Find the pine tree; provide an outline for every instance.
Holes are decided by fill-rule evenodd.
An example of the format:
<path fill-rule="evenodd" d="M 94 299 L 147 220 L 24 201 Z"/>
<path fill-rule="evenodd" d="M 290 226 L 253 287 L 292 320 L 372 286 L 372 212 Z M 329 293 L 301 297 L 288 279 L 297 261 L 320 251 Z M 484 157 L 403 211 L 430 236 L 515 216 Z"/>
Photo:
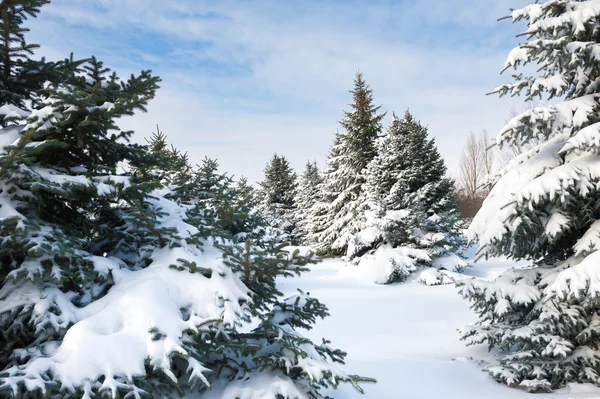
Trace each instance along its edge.
<path fill-rule="evenodd" d="M 265 177 L 260 183 L 260 190 L 262 199 L 259 206 L 260 212 L 267 222 L 274 230 L 273 234 L 278 235 L 282 241 L 294 241 L 293 235 L 295 228 L 294 214 L 295 210 L 295 199 L 297 187 L 297 176 L 290 166 L 288 161 L 285 157 L 274 154 L 265 167 Z"/>
<path fill-rule="evenodd" d="M 503 255 L 513 259 L 527 259 L 533 264 L 531 268 L 507 270 L 493 282 L 469 281 L 462 285 L 461 293 L 471 301 L 479 319 L 478 323 L 462 330 L 462 337 L 469 343 L 485 343 L 504 352 L 497 365 L 489 368 L 490 374 L 499 381 L 531 391 L 548 391 L 575 382 L 599 383 L 600 359 L 598 280 L 600 209 L 598 140 L 600 136 L 599 71 L 596 54 L 599 18 L 597 3 L 592 1 L 553 1 L 529 5 L 511 12 L 512 21 L 527 21 L 526 42 L 509 53 L 504 69 L 532 64 L 536 67 L 514 76 L 515 82 L 498 87 L 493 91 L 501 95 L 524 93 L 528 101 L 546 94 L 555 100 L 553 104 L 529 109 L 510 120 L 497 136 L 497 144 L 531 148 L 516 156 L 493 181 L 491 191 L 470 227 L 469 236 L 480 243 L 479 256 Z"/>
<path fill-rule="evenodd" d="M 358 263 L 365 254 L 372 254 L 378 249 L 400 248 L 404 259 L 395 258 L 386 278 L 382 282 L 388 283 L 402 281 L 420 265 L 428 266 L 439 265 L 438 259 L 454 253 L 462 244 L 461 234 L 458 229 L 458 216 L 453 195 L 453 183 L 446 175 L 446 167 L 436 147 L 434 139 L 428 137 L 428 130 L 407 111 L 403 119 L 394 118 L 386 133 L 376 141 L 376 155 L 365 170 L 366 181 L 363 187 L 363 194 L 361 198 L 365 220 L 361 229 L 354 237 L 348 248 L 347 257 Z M 445 259 L 443 267 L 458 270 L 465 264 L 456 256 L 456 264 L 451 267 Z"/>
<path fill-rule="evenodd" d="M 105 175 L 115 171 L 119 162 L 135 154 L 139 147 L 126 143 L 132 132 L 108 133 L 117 129 L 113 119 L 141 110 L 157 88 L 158 79 L 145 72 L 122 83 L 95 59 L 76 61 L 70 58 L 55 65 L 28 58 L 35 46 L 25 43 L 23 24 L 27 16 L 35 16 L 45 1 L 2 2 L 3 22 L 3 77 L 2 108 L 11 110 L 5 117 L 1 135 L 15 135 L 15 144 L 5 147 L 0 157 L 0 177 L 2 181 L 0 200 L 4 217 L 0 223 L 0 230 L 6 239 L 0 245 L 1 259 L 0 276 L 1 298 L 28 284 L 71 293 L 70 302 L 83 306 L 102 293 L 105 276 L 95 270 L 88 254 L 91 240 L 104 225 L 98 218 L 105 208 L 106 198 L 101 198 Z M 52 312 L 37 314 L 29 302 L 2 315 L 0 322 L 5 333 L 0 367 L 25 361 L 30 357 L 24 355 L 50 340 L 56 340 L 64 335 L 66 325 L 56 324 Z M 21 74 L 30 73 L 33 68 L 44 72 L 34 79 L 21 78 Z M 56 298 L 48 297 L 48 306 L 52 309 Z"/>
<path fill-rule="evenodd" d="M 0 245 L 2 264 L 0 296 L 9 304 L 0 311 L 0 319 L 6 343 L 0 366 L 5 369 L 4 387 L 15 391 L 26 386 L 22 366 L 35 363 L 45 355 L 47 346 L 62 341 L 76 318 L 74 308 L 85 306 L 101 297 L 112 284 L 102 256 L 119 239 L 125 240 L 132 235 L 121 226 L 129 220 L 143 220 L 132 216 L 142 214 L 144 205 L 130 188 L 128 195 L 116 195 L 116 191 L 127 190 L 116 175 L 117 166 L 124 160 L 134 161 L 142 157 L 143 148 L 127 142 L 132 133 L 119 131 L 114 119 L 144 109 L 148 100 L 153 97 L 159 80 L 146 71 L 123 82 L 92 57 L 84 62 L 64 61 L 60 73 L 44 84 L 44 89 L 38 93 L 39 101 L 25 122 L 7 126 L 5 130 L 18 132 L 20 136 L 14 145 L 8 146 L 0 157 L 1 199 L 3 213 L 7 216 L 0 221 L 0 230 L 6 239 Z M 149 245 L 149 240 L 132 240 L 128 243 L 139 248 Z M 143 257 L 126 258 L 132 265 L 144 262 Z M 126 200 L 130 205 L 121 212 L 115 204 Z M 156 231 L 166 235 L 170 229 L 157 227 Z M 24 296 L 28 299 L 15 304 L 14 298 Z M 124 245 L 121 254 L 130 253 Z"/>
<path fill-rule="evenodd" d="M 320 201 L 320 186 L 322 182 L 322 178 L 317 166 L 316 162 L 306 162 L 304 173 L 302 174 L 295 202 L 295 214 L 294 216 L 296 229 L 293 235 L 299 243 L 306 245 L 310 245 L 311 221 L 315 218 L 312 214 L 313 207 Z"/>
<path fill-rule="evenodd" d="M 344 112 L 344 118 L 340 123 L 345 131 L 336 135 L 323 175 L 324 182 L 322 186 L 323 200 L 317 207 L 314 225 L 319 229 L 313 234 L 314 242 L 320 251 L 333 254 L 343 254 L 353 236 L 358 230 L 363 217 L 360 211 L 360 204 L 359 199 L 364 181 L 363 171 L 375 155 L 375 141 L 382 131 L 381 121 L 386 114 L 378 114 L 380 107 L 373 105 L 373 96 L 372 91 L 366 83 L 361 73 L 357 73 L 354 83 L 354 88 L 351 92 L 353 96 L 352 110 Z"/>

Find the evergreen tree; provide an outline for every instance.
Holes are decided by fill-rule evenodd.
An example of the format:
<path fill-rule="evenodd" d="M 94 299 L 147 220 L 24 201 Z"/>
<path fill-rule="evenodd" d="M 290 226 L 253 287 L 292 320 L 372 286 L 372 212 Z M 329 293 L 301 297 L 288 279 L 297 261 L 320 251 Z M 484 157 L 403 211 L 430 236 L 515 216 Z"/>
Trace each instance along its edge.
<path fill-rule="evenodd" d="M 351 92 L 353 96 L 352 110 L 344 112 L 344 118 L 340 123 L 345 131 L 337 134 L 324 171 L 322 188 L 323 200 L 317 207 L 315 219 L 313 224 L 318 230 L 313 234 L 314 242 L 320 251 L 335 254 L 344 254 L 349 242 L 358 230 L 363 217 L 360 210 L 360 203 L 359 199 L 365 179 L 363 173 L 365 168 L 375 155 L 375 141 L 382 131 L 381 121 L 386 114 L 378 114 L 380 107 L 373 105 L 373 96 L 372 91 L 366 83 L 361 73 L 357 73 L 354 83 L 354 88 Z"/>
<path fill-rule="evenodd" d="M 309 244 L 316 248 L 318 252 L 325 253 L 332 251 L 327 245 L 319 245 L 325 226 L 332 223 L 334 215 L 330 210 L 331 203 L 336 197 L 337 190 L 333 190 L 336 186 L 332 184 L 327 184 L 327 182 L 333 182 L 333 176 L 336 175 L 340 165 L 340 157 L 338 157 L 341 147 L 341 135 L 336 131 L 333 144 L 330 149 L 325 167 L 321 175 L 321 182 L 318 187 L 319 194 L 318 199 L 311 208 L 306 223 L 306 228 L 308 232 L 307 240 Z M 330 179 L 325 177 L 330 175 Z"/>
<path fill-rule="evenodd" d="M 320 186 L 322 182 L 322 178 L 318 169 L 316 162 L 306 162 L 304 173 L 302 174 L 295 202 L 295 223 L 296 229 L 293 235 L 299 243 L 309 245 L 310 241 L 309 236 L 311 232 L 311 222 L 314 218 L 312 211 L 314 206 L 320 199 Z"/>
<path fill-rule="evenodd" d="M 29 284 L 70 293 L 69 301 L 79 306 L 86 305 L 103 293 L 105 276 L 94 268 L 89 252 L 101 246 L 91 243 L 106 226 L 104 215 L 113 212 L 108 205 L 109 200 L 104 191 L 106 174 L 115 172 L 118 164 L 125 159 L 137 157 L 140 147 L 126 143 L 132 132 L 119 131 L 113 120 L 143 108 L 156 91 L 158 79 L 146 71 L 123 82 L 94 58 L 84 61 L 66 60 L 45 76 L 50 80 L 42 82 L 34 80 L 29 88 L 5 86 L 5 105 L 32 106 L 23 112 L 30 115 L 24 122 L 14 117 L 2 131 L 1 135 L 16 135 L 13 145 L 5 147 L 0 157 L 0 177 L 2 181 L 0 200 L 4 217 L 0 222 L 0 230 L 5 238 L 0 245 L 0 290 L 3 298 Z M 20 364 L 36 354 L 40 346 L 63 337 L 68 323 L 58 324 L 53 313 L 56 298 L 48 296 L 48 313 L 37 314 L 31 302 L 12 309 L 0 318 L 5 340 L 0 365 Z M 19 39 L 25 48 L 20 51 L 5 51 L 4 65 L 11 65 L 4 72 L 8 80 L 18 79 L 25 66 L 33 67 L 35 61 L 25 58 L 32 46 L 25 45 L 22 26 L 10 27 L 5 26 L 9 34 Z M 4 24 L 23 23 L 26 15 L 35 15 L 42 2 L 3 3 Z M 46 68 L 42 60 L 39 68 Z M 15 101 L 18 96 L 23 102 Z"/>
<path fill-rule="evenodd" d="M 295 227 L 294 215 L 295 207 L 295 199 L 297 187 L 297 175 L 291 168 L 288 161 L 285 157 L 274 154 L 265 168 L 265 177 L 260 183 L 260 191 L 262 199 L 259 206 L 260 212 L 267 222 L 274 230 L 274 235 L 280 235 L 281 241 L 294 241 L 293 234 Z"/>
<path fill-rule="evenodd" d="M 499 381 L 533 391 L 547 391 L 575 382 L 599 383 L 600 357 L 598 278 L 600 215 L 600 179 L 598 138 L 600 134 L 599 69 L 596 54 L 599 18 L 597 3 L 592 1 L 548 1 L 512 11 L 512 21 L 527 21 L 526 42 L 509 53 L 504 69 L 532 64 L 536 67 L 526 71 L 532 75 L 514 74 L 515 82 L 501 86 L 493 91 L 502 95 L 524 93 L 529 101 L 544 94 L 556 100 L 551 104 L 530 109 L 511 119 L 497 136 L 497 144 L 531 148 L 516 156 L 493 181 L 491 191 L 469 228 L 469 237 L 480 242 L 479 256 L 503 255 L 513 259 L 531 260 L 533 268 L 507 270 L 493 282 L 469 281 L 462 284 L 461 293 L 471 301 L 479 317 L 479 323 L 462 329 L 462 337 L 470 343 L 485 343 L 503 352 L 498 365 L 489 368 L 490 374 Z"/>
<path fill-rule="evenodd" d="M 455 207 L 453 183 L 446 175 L 446 167 L 436 147 L 434 139 L 428 137 L 428 130 L 407 111 L 403 119 L 394 118 L 385 135 L 379 138 L 376 143 L 377 154 L 365 169 L 366 178 L 361 199 L 364 206 L 365 221 L 360 231 L 354 236 L 347 253 L 349 259 L 358 258 L 367 253 L 372 253 L 380 247 L 391 248 L 401 247 L 424 250 L 420 252 L 409 251 L 405 254 L 409 257 L 401 262 L 396 260 L 390 269 L 385 283 L 402 281 L 420 265 L 434 266 L 437 259 L 450 255 L 461 247 L 462 241 L 458 225 L 459 217 Z M 453 259 L 458 263 L 450 266 L 446 260 L 443 267 L 458 270 L 464 265 L 458 257 Z"/>

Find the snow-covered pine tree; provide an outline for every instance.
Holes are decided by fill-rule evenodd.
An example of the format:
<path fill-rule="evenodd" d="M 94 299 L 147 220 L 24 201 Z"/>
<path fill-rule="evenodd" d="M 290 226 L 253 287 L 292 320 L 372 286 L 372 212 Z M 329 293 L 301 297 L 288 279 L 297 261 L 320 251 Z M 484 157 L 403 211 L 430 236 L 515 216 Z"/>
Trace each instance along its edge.
<path fill-rule="evenodd" d="M 295 213 L 295 199 L 297 188 L 297 176 L 290 166 L 288 160 L 283 156 L 274 154 L 265 167 L 265 177 L 260 183 L 260 195 L 262 198 L 259 207 L 260 213 L 268 224 L 273 229 L 272 234 L 277 235 L 281 241 L 294 242 L 296 241 L 293 235 L 295 228 L 294 211 Z"/>
<path fill-rule="evenodd" d="M 295 201 L 295 214 L 294 216 L 296 229 L 293 235 L 298 243 L 309 246 L 311 242 L 309 236 L 311 232 L 311 222 L 314 218 L 313 213 L 313 208 L 320 199 L 320 186 L 322 182 L 322 178 L 316 163 L 316 161 L 308 161 L 301 177 Z"/>
<path fill-rule="evenodd" d="M 352 238 L 346 256 L 355 263 L 370 263 L 370 267 L 379 269 L 375 278 L 378 283 L 390 283 L 404 280 L 421 266 L 434 266 L 452 271 L 460 271 L 466 264 L 454 252 L 459 249 L 463 241 L 458 226 L 459 217 L 454 199 L 453 182 L 447 177 L 445 164 L 436 147 L 434 139 L 428 137 L 428 130 L 407 111 L 402 119 L 394 117 L 385 134 L 376 141 L 376 155 L 366 168 L 364 174 L 366 179 L 361 197 L 365 218 L 360 230 Z"/>
<path fill-rule="evenodd" d="M 327 341 L 319 345 L 304 337 L 298 330 L 311 328 L 315 321 L 328 315 L 327 308 L 317 300 L 304 293 L 285 299 L 277 287 L 275 278 L 295 276 L 306 270 L 305 264 L 316 262 L 310 252 L 302 256 L 297 252 L 290 254 L 281 243 L 270 238 L 260 215 L 256 215 L 255 194 L 244 178 L 234 185 L 230 177 L 218 172 L 216 161 L 205 162 L 189 175 L 190 182 L 184 183 L 186 187 L 197 186 L 192 191 L 200 194 L 188 202 L 189 195 L 172 194 L 172 198 L 179 202 L 187 202 L 185 223 L 201 223 L 199 231 L 207 236 L 203 246 L 212 260 L 214 249 L 221 250 L 224 259 L 219 273 L 227 275 L 233 272 L 232 277 L 239 278 L 250 300 L 245 302 L 237 323 L 228 325 L 214 321 L 206 324 L 207 328 L 201 335 L 191 335 L 185 349 L 190 353 L 197 351 L 203 367 L 212 371 L 203 385 L 199 386 L 201 397 L 214 398 L 226 397 L 253 398 L 257 395 L 276 398 L 320 397 L 319 390 L 324 387 L 336 387 L 339 383 L 348 382 L 361 392 L 360 382 L 370 382 L 375 380 L 345 373 L 334 364 L 343 362 L 346 353 L 329 347 Z M 177 270 L 193 270 L 212 277 L 213 272 L 201 263 L 178 259 Z M 250 316 L 261 322 L 254 330 L 247 332 L 239 327 L 241 323 L 250 323 Z M 175 186 L 170 186 L 170 192 L 179 193 Z M 206 392 L 206 383 L 211 385 L 211 392 Z"/>
<path fill-rule="evenodd" d="M 327 181 L 332 182 L 334 174 L 336 174 L 340 164 L 340 157 L 338 157 L 341 145 L 341 137 L 338 131 L 336 132 L 333 143 L 329 151 L 326 164 L 321 176 L 321 182 L 318 187 L 319 194 L 318 199 L 312 206 L 306 220 L 306 229 L 308 233 L 307 238 L 308 244 L 316 248 L 318 253 L 322 254 L 326 254 L 331 251 L 328 245 L 319 245 L 324 226 L 331 224 L 335 215 L 331 212 L 329 212 L 331 203 L 336 197 L 338 189 L 332 184 L 326 184 Z M 325 176 L 331 176 L 327 180 Z"/>
<path fill-rule="evenodd" d="M 524 93 L 528 101 L 546 94 L 556 100 L 551 104 L 527 110 L 509 121 L 496 138 L 498 145 L 537 145 L 512 159 L 493 181 L 491 192 L 470 226 L 469 236 L 480 243 L 479 256 L 503 255 L 513 259 L 531 260 L 533 268 L 507 270 L 493 282 L 475 280 L 463 283 L 461 293 L 471 301 L 479 317 L 478 323 L 463 330 L 462 337 L 469 343 L 485 343 L 504 352 L 497 365 L 489 368 L 490 374 L 499 381 L 533 391 L 546 391 L 564 386 L 571 382 L 587 382 L 600 385 L 599 283 L 600 239 L 600 99 L 598 45 L 600 10 L 596 1 L 579 1 L 554 0 L 529 5 L 511 12 L 512 21 L 527 21 L 526 42 L 511 51 L 505 64 L 505 69 L 531 64 L 536 67 L 514 76 L 515 82 L 498 87 L 493 91 L 502 95 Z"/>
<path fill-rule="evenodd" d="M 56 388 L 57 371 L 49 368 L 32 375 L 27 372 L 27 365 L 38 364 L 55 351 L 77 318 L 75 309 L 86 306 L 103 296 L 111 285 L 110 267 L 120 268 L 121 264 L 103 257 L 103 251 L 112 247 L 111 243 L 131 235 L 120 227 L 127 218 L 114 207 L 114 190 L 125 188 L 115 173 L 120 162 L 142 156 L 142 147 L 126 142 L 132 133 L 119 131 L 114 120 L 144 108 L 148 100 L 153 97 L 159 80 L 146 71 L 125 81 L 121 81 L 93 57 L 83 62 L 64 61 L 36 95 L 37 99 L 25 122 L 12 121 L 0 135 L 18 134 L 14 143 L 5 147 L 0 155 L 1 202 L 2 216 L 0 230 L 5 238 L 0 245 L 2 268 L 0 287 L 0 323 L 4 332 L 0 382 L 2 394 L 39 389 L 39 396 L 51 395 L 51 390 Z M 22 12 L 20 1 L 17 6 L 8 6 L 3 12 Z M 131 254 L 136 249 L 122 248 L 121 254 Z M 129 244 L 146 245 L 130 239 Z M 132 262 L 143 261 L 144 257 L 136 257 Z M 156 230 L 166 234 L 166 230 L 159 226 Z"/>
<path fill-rule="evenodd" d="M 374 144 L 382 129 L 381 121 L 386 114 L 378 114 L 380 107 L 373 104 L 373 95 L 372 91 L 363 78 L 362 73 L 357 73 L 352 91 L 353 101 L 350 111 L 344 112 L 344 118 L 340 123 L 345 131 L 336 134 L 333 147 L 330 152 L 323 175 L 323 182 L 321 190 L 323 195 L 322 201 L 316 207 L 313 224 L 317 229 L 313 236 L 313 241 L 321 252 L 340 255 L 345 253 L 349 242 L 354 234 L 358 232 L 360 224 L 363 219 L 360 209 L 360 203 L 359 199 L 364 181 L 363 171 L 367 165 L 373 158 L 376 152 Z"/>

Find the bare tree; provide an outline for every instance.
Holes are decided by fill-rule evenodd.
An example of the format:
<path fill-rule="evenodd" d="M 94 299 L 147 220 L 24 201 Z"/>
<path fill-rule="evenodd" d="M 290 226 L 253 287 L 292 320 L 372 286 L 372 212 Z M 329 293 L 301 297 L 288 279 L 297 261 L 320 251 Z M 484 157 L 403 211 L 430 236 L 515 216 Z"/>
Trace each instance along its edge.
<path fill-rule="evenodd" d="M 495 155 L 487 130 L 483 130 L 478 134 L 470 133 L 460 158 L 460 169 L 459 184 L 467 196 L 472 197 L 477 196 L 485 182 L 488 175 L 491 175 L 494 169 Z"/>
<path fill-rule="evenodd" d="M 465 146 L 461 155 L 459 164 L 460 168 L 459 183 L 461 189 L 466 197 L 472 197 L 477 194 L 477 189 L 480 178 L 479 161 L 481 157 L 477 139 L 474 132 L 471 132 L 468 137 Z"/>
<path fill-rule="evenodd" d="M 458 180 L 459 188 L 458 196 L 459 200 L 459 208 L 464 218 L 472 218 L 479 209 L 487 193 L 485 186 L 487 179 L 494 171 L 495 157 L 495 152 L 486 130 L 482 130 L 479 134 L 471 132 L 468 137 L 459 162 L 460 167 Z"/>
<path fill-rule="evenodd" d="M 501 147 L 495 146 L 485 129 L 478 133 L 471 132 L 468 137 L 459 162 L 459 175 L 457 179 L 458 187 L 458 204 L 459 210 L 465 219 L 471 219 L 477 212 L 488 193 L 486 182 L 496 171 L 504 167 L 515 157 L 525 152 L 539 143 L 539 139 L 533 138 L 524 143 L 518 143 L 506 144 Z M 509 113 L 507 123 L 513 118 L 528 110 L 538 107 L 536 102 L 528 102 L 522 111 L 512 108 Z"/>

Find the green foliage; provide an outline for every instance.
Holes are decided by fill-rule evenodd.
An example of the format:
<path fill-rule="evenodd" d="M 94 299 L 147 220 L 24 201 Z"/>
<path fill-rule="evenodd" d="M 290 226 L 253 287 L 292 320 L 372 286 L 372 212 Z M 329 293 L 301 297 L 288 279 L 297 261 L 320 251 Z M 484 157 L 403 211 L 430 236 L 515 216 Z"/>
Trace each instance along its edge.
<path fill-rule="evenodd" d="M 5 217 L 0 223 L 0 230 L 5 239 L 0 242 L 0 288 L 10 288 L 28 281 L 40 287 L 52 287 L 70 293 L 72 302 L 81 307 L 106 292 L 108 282 L 107 275 L 95 269 L 90 254 L 102 254 L 102 236 L 123 221 L 117 213 L 111 200 L 120 201 L 115 195 L 105 195 L 104 189 L 108 183 L 104 174 L 115 172 L 119 163 L 127 159 L 135 159 L 143 152 L 141 147 L 127 143 L 132 132 L 119 132 L 115 120 L 124 115 L 130 115 L 137 110 L 144 110 L 148 100 L 153 97 L 159 80 L 146 71 L 123 82 L 94 58 L 76 61 L 71 58 L 55 63 L 31 59 L 35 46 L 26 42 L 23 24 L 28 17 L 35 16 L 46 1 L 1 1 L 0 8 L 2 19 L 0 33 L 0 103 L 13 106 L 13 117 L 3 117 L 1 123 L 8 131 L 18 133 L 20 138 L 15 145 L 4 148 L 0 155 L 0 206 Z M 34 354 L 38 344 L 50 340 L 60 340 L 71 323 L 52 323 L 59 311 L 51 306 L 47 316 L 33 318 L 32 308 L 24 305 L 0 317 L 3 333 L 0 345 L 6 348 L 0 355 L 0 368 L 26 361 L 30 356 L 20 358 L 14 354 L 29 350 Z"/>
<path fill-rule="evenodd" d="M 12 105 L 24 111 L 11 114 L 7 113 L 0 116 L 0 125 L 4 127 L 27 116 L 27 102 L 32 101 L 36 104 L 39 100 L 39 95 L 45 82 L 56 76 L 61 70 L 61 63 L 51 63 L 44 60 L 34 60 L 30 58 L 39 45 L 26 42 L 25 34 L 30 30 L 23 25 L 28 18 L 36 17 L 43 5 L 48 4 L 51 0 L 27 0 L 15 1 L 5 0 L 0 3 L 0 103 Z"/>
<path fill-rule="evenodd" d="M 308 271 L 307 264 L 318 262 L 311 251 L 302 257 L 297 249 L 290 254 L 285 248 L 285 244 L 279 244 L 272 242 L 246 240 L 244 244 L 223 245 L 215 244 L 223 251 L 224 263 L 233 270 L 240 274 L 242 282 L 248 287 L 253 294 L 252 313 L 256 316 L 260 315 L 260 311 L 268 310 L 283 294 L 278 290 L 276 278 L 298 276 L 303 272 Z"/>

